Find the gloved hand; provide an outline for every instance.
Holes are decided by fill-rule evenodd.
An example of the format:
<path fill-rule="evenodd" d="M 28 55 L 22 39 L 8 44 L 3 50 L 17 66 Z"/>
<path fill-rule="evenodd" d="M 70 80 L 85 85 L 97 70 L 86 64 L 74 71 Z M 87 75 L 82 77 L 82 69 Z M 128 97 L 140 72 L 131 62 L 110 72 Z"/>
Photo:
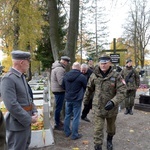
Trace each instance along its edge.
<path fill-rule="evenodd" d="M 84 104 L 84 108 L 88 108 L 88 105 L 86 104 Z"/>
<path fill-rule="evenodd" d="M 112 102 L 110 99 L 110 102 L 109 100 L 105 106 L 105 110 L 111 110 L 114 106 L 113 100 Z"/>

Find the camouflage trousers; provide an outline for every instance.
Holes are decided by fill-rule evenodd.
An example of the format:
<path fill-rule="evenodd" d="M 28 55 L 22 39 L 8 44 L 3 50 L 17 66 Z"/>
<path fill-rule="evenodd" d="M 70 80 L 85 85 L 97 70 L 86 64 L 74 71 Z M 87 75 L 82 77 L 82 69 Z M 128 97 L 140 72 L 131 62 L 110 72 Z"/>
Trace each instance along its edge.
<path fill-rule="evenodd" d="M 136 94 L 136 90 L 129 90 L 128 89 L 127 94 L 125 101 L 125 108 L 129 108 L 134 106 L 134 102 Z"/>
<path fill-rule="evenodd" d="M 106 131 L 107 133 L 112 136 L 115 135 L 116 129 L 115 123 L 116 119 L 117 116 L 114 116 L 110 118 L 108 118 L 100 116 L 95 116 L 94 119 L 94 144 L 98 144 L 102 145 L 103 144 L 104 132 L 105 119 L 107 124 Z"/>

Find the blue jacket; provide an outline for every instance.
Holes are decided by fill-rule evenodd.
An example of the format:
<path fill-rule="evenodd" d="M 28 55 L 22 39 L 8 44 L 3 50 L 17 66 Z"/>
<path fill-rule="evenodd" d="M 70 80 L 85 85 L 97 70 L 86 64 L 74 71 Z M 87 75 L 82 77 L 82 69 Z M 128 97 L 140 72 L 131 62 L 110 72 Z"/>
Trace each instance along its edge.
<path fill-rule="evenodd" d="M 87 83 L 86 77 L 78 70 L 74 69 L 72 69 L 72 70 L 66 73 L 63 79 L 62 86 L 65 90 L 65 97 L 66 101 L 70 102 L 75 101 L 82 101 L 86 87 Z"/>

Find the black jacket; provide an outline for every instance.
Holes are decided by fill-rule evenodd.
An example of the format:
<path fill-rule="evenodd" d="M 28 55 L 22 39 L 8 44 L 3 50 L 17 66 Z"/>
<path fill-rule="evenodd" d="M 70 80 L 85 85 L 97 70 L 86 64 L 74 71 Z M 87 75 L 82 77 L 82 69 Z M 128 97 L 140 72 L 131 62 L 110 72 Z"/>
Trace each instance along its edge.
<path fill-rule="evenodd" d="M 93 71 L 90 69 L 89 68 L 85 74 L 83 74 L 86 78 L 88 82 L 88 80 Z"/>
<path fill-rule="evenodd" d="M 65 74 L 64 78 L 63 79 L 62 86 L 65 90 L 65 97 L 66 101 L 81 101 L 83 98 L 86 87 L 87 81 L 86 82 L 86 78 L 79 70 L 73 69 L 72 70 Z"/>

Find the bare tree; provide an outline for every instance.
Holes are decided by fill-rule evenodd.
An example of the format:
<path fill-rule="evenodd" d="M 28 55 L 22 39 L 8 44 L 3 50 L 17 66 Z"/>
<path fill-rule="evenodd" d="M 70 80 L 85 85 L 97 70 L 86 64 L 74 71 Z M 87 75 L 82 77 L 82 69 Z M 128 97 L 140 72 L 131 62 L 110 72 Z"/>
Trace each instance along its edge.
<path fill-rule="evenodd" d="M 55 0 L 47 0 L 49 13 L 49 17 L 50 31 L 50 38 L 51 44 L 53 55 L 54 60 L 57 60 L 59 56 L 58 54 L 60 49 L 59 33 L 58 32 L 58 16 L 57 1 Z"/>
<path fill-rule="evenodd" d="M 105 6 L 101 5 L 104 3 L 101 1 L 96 0 L 88 1 L 85 0 L 83 10 L 83 18 L 82 22 L 86 25 L 83 25 L 83 28 L 82 28 L 84 32 L 83 33 L 88 35 L 88 39 L 86 39 L 87 43 L 88 43 L 88 47 L 84 47 L 82 48 L 86 49 L 89 56 L 95 58 L 96 61 L 100 53 L 102 49 L 104 49 L 103 45 L 105 45 L 108 43 L 107 40 L 108 35 L 107 30 L 108 29 L 107 24 L 108 22 L 106 10 Z M 86 44 L 85 46 L 87 46 Z"/>
<path fill-rule="evenodd" d="M 139 61 L 140 62 L 142 69 L 144 66 L 144 60 L 145 62 L 144 56 L 146 52 L 146 48 L 149 42 L 150 38 L 150 8 L 148 8 L 148 1 L 146 0 L 133 0 L 130 7 L 129 15 L 127 21 L 128 22 L 125 26 L 124 24 L 125 34 L 126 32 L 125 36 L 126 40 L 131 42 L 128 42 L 130 47 L 134 48 L 135 62 L 136 65 L 139 65 Z"/>
<path fill-rule="evenodd" d="M 75 56 L 77 43 L 78 31 L 79 14 L 79 0 L 70 0 L 70 13 L 69 26 L 68 30 L 67 41 L 65 49 L 65 53 L 69 56 L 70 56 L 70 57 L 73 63 L 75 60 Z"/>
<path fill-rule="evenodd" d="M 65 47 L 64 54 L 68 55 L 71 59 L 73 63 L 75 60 L 75 55 L 77 42 L 78 30 L 79 11 L 79 0 L 70 0 L 70 10 L 69 25 L 68 29 L 66 45 Z M 50 32 L 50 37 L 52 49 L 54 60 L 57 60 L 59 56 L 60 48 L 60 40 L 58 32 L 58 17 L 57 2 L 59 1 L 53 0 L 47 0 L 48 4 L 49 14 Z"/>

